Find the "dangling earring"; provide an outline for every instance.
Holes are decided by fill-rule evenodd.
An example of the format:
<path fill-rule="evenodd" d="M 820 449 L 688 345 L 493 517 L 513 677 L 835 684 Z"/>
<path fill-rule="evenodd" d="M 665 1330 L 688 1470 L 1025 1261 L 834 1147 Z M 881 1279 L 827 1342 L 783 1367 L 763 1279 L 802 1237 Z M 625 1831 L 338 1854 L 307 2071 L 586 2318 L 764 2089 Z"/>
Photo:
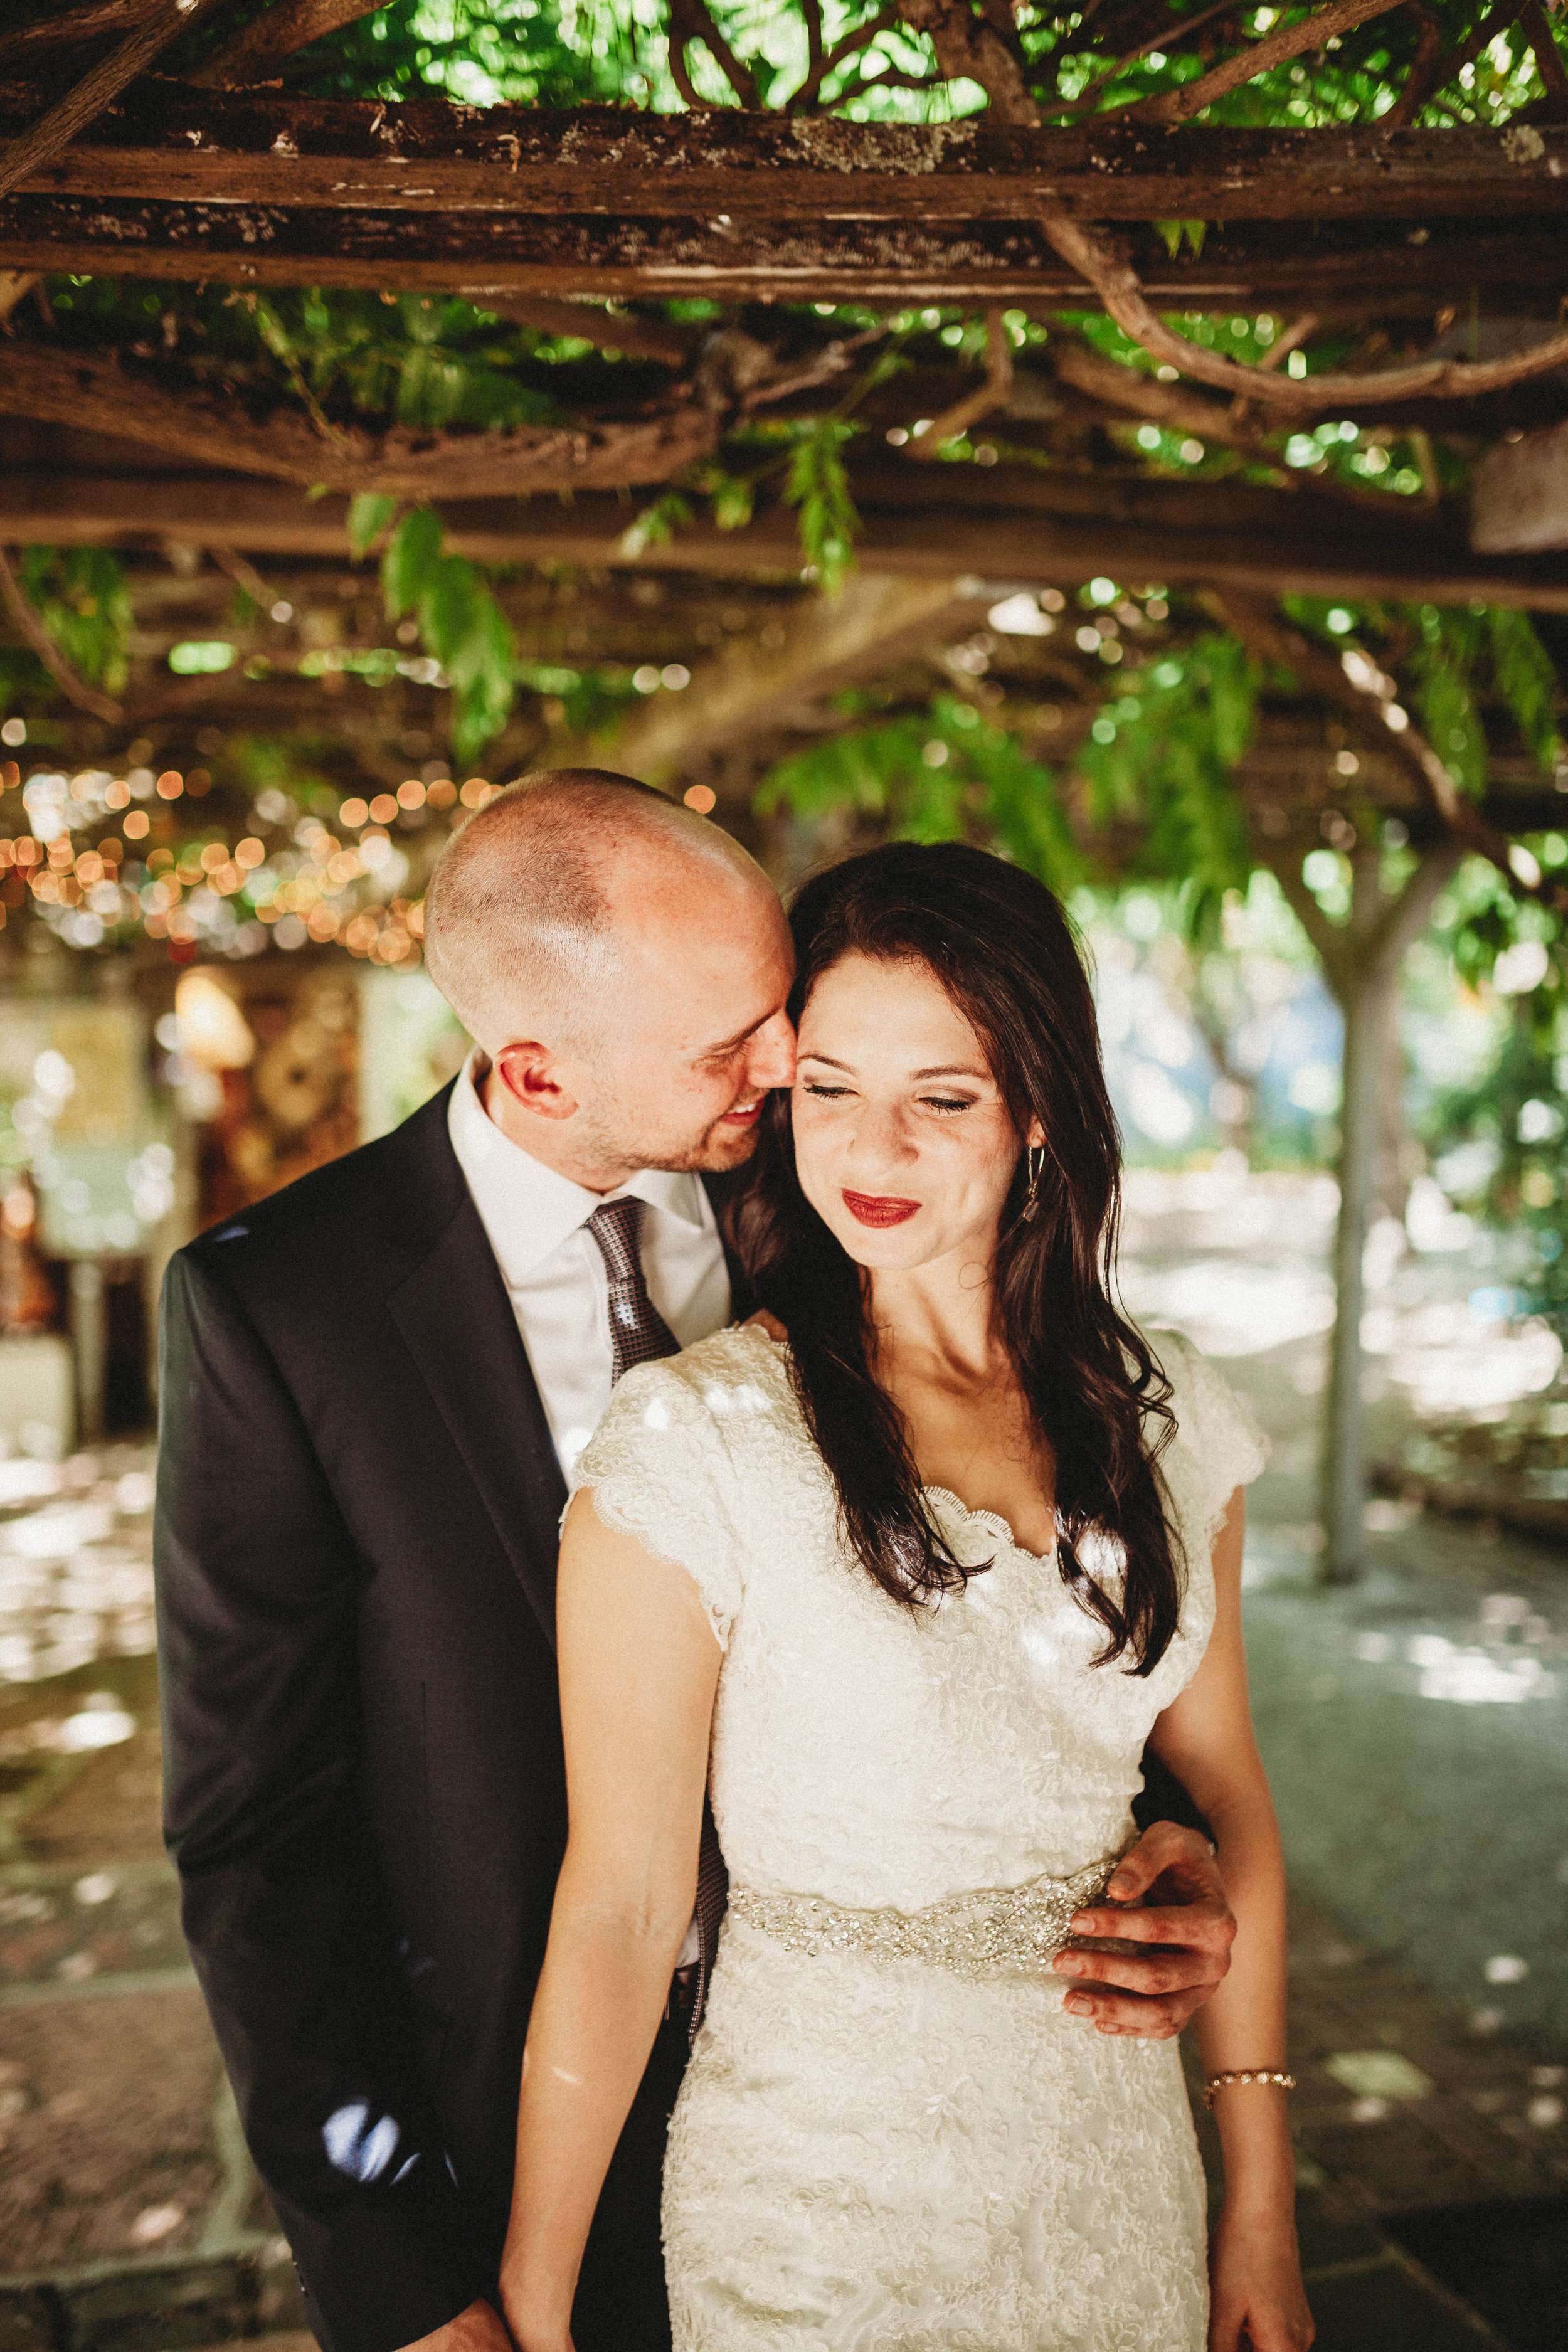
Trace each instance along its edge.
<path fill-rule="evenodd" d="M 1039 1185 L 1045 1161 L 1045 1151 L 1043 1146 L 1026 1146 L 1026 1156 L 1028 1172 L 1027 1189 L 1021 1213 L 1021 1222 L 1033 1222 L 1037 1211 Z"/>

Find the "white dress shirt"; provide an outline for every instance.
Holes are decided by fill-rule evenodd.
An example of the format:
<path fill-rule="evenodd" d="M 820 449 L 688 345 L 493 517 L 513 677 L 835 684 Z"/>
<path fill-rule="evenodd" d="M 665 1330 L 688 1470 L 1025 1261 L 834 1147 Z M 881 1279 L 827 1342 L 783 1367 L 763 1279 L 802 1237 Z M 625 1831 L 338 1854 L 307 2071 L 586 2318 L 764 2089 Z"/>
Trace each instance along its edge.
<path fill-rule="evenodd" d="M 713 1213 L 702 1182 L 695 1173 L 646 1171 L 605 1196 L 590 1192 L 533 1159 L 490 1121 L 474 1082 L 485 1066 L 476 1048 L 465 1064 L 449 1099 L 448 1124 L 453 1149 L 501 1272 L 563 1472 L 569 1473 L 609 1402 L 614 1377 L 606 1266 L 586 1222 L 604 1201 L 633 1196 L 646 1203 L 641 1242 L 644 1274 L 652 1302 L 683 1348 L 707 1337 L 731 1318 L 731 1287 Z"/>
<path fill-rule="evenodd" d="M 729 1276 L 710 1203 L 697 1174 L 644 1171 L 606 1196 L 595 1193 L 538 1162 L 500 1131 L 485 1110 L 474 1081 L 486 1066 L 477 1048 L 465 1062 L 449 1100 L 448 1127 L 453 1149 L 502 1275 L 563 1473 L 569 1473 L 611 1399 L 614 1363 L 606 1265 L 586 1223 L 603 1201 L 633 1196 L 647 1204 L 641 1236 L 642 1265 L 650 1299 L 682 1346 L 689 1346 L 726 1324 L 731 1312 Z M 700 1948 L 695 1913 L 676 1963 L 683 1969 L 698 1959 Z"/>

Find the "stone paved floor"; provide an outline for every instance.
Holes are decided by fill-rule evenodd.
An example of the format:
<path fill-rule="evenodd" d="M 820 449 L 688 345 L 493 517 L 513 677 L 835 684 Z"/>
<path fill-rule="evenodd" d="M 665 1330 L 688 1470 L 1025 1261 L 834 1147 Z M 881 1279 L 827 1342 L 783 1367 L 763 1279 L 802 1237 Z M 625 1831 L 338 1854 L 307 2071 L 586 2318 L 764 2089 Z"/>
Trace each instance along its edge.
<path fill-rule="evenodd" d="M 1321 2352 L 1558 2352 L 1568 2340 L 1568 1554 L 1380 1501 L 1370 1506 L 1369 1576 L 1348 1592 L 1316 1587 L 1312 1442 L 1327 1318 L 1321 1254 L 1331 1205 L 1320 1184 L 1136 1183 L 1126 1279 L 1137 1312 L 1189 1328 L 1249 1397 L 1277 1442 L 1271 1467 L 1253 1492 L 1247 1612 L 1255 1697 L 1292 1870 L 1292 2044 L 1302 2240 Z M 150 1643 L 145 1448 L 55 1466 L 0 1463 L 0 2347 L 6 2352 L 159 2352 L 263 2335 L 268 2352 L 309 2352 L 284 2250 L 250 2173 L 178 1934 L 174 1883 L 158 1848 L 156 1685 Z M 1481 1403 L 1552 1374 L 1539 1334 L 1510 1335 L 1465 1309 L 1473 1265 L 1439 1259 L 1387 1270 L 1369 1315 L 1374 1412 L 1384 1433 L 1466 1391 Z"/>
<path fill-rule="evenodd" d="M 1134 1179 L 1122 1273 L 1133 1312 L 1190 1330 L 1250 1403 L 1274 1444 L 1269 1466 L 1249 1492 L 1245 1605 L 1254 1712 L 1281 1821 L 1292 1885 L 1291 2044 L 1304 2246 L 1322 2350 L 1496 2341 L 1530 2352 L 1562 2352 L 1568 2337 L 1568 1553 L 1477 1522 L 1443 1519 L 1386 1496 L 1368 1503 L 1365 1575 L 1332 1591 L 1317 1582 L 1316 1436 L 1331 1306 L 1323 1260 L 1333 1202 L 1320 1181 Z M 1559 1354 L 1549 1334 L 1511 1330 L 1468 1304 L 1490 1270 L 1472 1249 L 1395 1261 L 1386 1235 L 1363 1328 L 1373 1444 L 1389 1451 L 1426 1412 L 1493 1411 L 1551 1380 Z"/>

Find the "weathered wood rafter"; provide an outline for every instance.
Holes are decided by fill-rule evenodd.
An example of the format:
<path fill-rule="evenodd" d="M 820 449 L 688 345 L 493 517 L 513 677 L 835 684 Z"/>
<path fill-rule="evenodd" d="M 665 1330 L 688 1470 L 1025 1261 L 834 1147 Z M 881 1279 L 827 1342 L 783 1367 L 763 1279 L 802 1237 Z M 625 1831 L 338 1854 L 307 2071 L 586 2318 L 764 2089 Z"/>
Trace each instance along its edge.
<path fill-rule="evenodd" d="M 892 307 L 916 304 L 1099 307 L 1091 289 L 1028 222 L 900 223 L 837 218 L 817 225 L 584 215 L 407 214 L 25 196 L 0 206 L 0 267 L 264 287 L 302 285 L 505 294 L 657 299 L 703 295 L 725 302 L 832 300 Z M 1346 315 L 1422 316 L 1482 285 L 1513 311 L 1554 307 L 1568 233 L 1554 216 L 1480 231 L 1447 221 L 1421 240 L 1358 224 L 1315 231 L 1270 223 L 1226 229 L 1206 240 L 1202 254 L 1173 257 L 1149 226 L 1132 240 L 1146 294 L 1174 310 L 1312 304 Z M 1300 387 L 1292 404 L 1311 407 L 1312 391 Z"/>
<path fill-rule="evenodd" d="M 993 468 L 983 491 L 973 469 L 889 462 L 850 476 L 863 523 L 857 548 L 864 569 L 913 578 L 1073 585 L 1097 575 L 1242 591 L 1457 604 L 1476 601 L 1568 613 L 1568 559 L 1475 557 L 1447 514 L 1412 515 L 1414 501 L 1342 508 L 1249 485 L 1032 473 L 1025 493 L 1016 469 Z M 334 494 L 310 500 L 283 487 L 216 475 L 0 473 L 0 544 L 184 544 L 342 560 L 348 553 L 345 500 Z M 799 578 L 801 557 L 794 514 L 765 507 L 744 532 L 697 522 L 667 543 L 630 553 L 625 534 L 637 509 L 628 500 L 592 492 L 566 500 L 450 499 L 438 502 L 450 549 L 489 563 L 552 564 Z"/>
<path fill-rule="evenodd" d="M 258 425 L 236 400 L 192 390 L 171 394 L 145 372 L 129 373 L 110 358 L 15 341 L 0 365 L 0 412 L 76 428 L 84 426 L 190 461 L 314 488 L 422 497 L 525 493 L 537 489 L 605 489 L 662 481 L 714 450 L 719 421 L 693 400 L 672 404 L 650 418 L 455 435 L 395 426 L 377 435 L 355 427 L 324 433 L 298 410 L 286 407 Z"/>
<path fill-rule="evenodd" d="M 1462 125 L 1452 130 L 1156 128 L 1119 121 L 1065 129 L 1021 127 L 981 117 L 939 125 L 856 123 L 721 110 L 673 116 L 598 106 L 572 111 L 301 99 L 269 90 L 226 92 L 144 81 L 25 184 L 28 193 L 282 207 L 696 217 L 750 215 L 772 221 L 1035 219 L 1044 211 L 1085 220 L 1392 221 L 1568 215 L 1568 128 L 1543 125 L 1521 142 L 1514 131 Z M 0 166 L 38 102 L 28 84 L 0 85 Z"/>

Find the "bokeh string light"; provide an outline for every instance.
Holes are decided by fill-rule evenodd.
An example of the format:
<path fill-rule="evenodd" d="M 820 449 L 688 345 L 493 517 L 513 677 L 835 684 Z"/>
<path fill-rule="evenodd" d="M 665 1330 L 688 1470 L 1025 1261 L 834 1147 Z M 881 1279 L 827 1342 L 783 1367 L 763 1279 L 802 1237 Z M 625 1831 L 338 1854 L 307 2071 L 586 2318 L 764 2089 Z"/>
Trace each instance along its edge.
<path fill-rule="evenodd" d="M 405 781 L 395 791 L 342 799 L 331 824 L 317 812 L 301 815 L 287 793 L 261 793 L 250 814 L 250 827 L 233 842 L 216 825 L 176 837 L 177 810 L 212 789 L 206 771 L 85 771 L 74 776 L 40 767 L 25 778 L 13 760 L 0 766 L 0 806 L 12 792 L 18 829 L 0 837 L 0 929 L 26 909 L 77 952 L 132 945 L 139 936 L 163 947 L 176 962 L 337 944 L 356 959 L 411 970 L 422 961 L 423 898 L 406 888 L 414 862 L 392 828 L 432 812 L 455 828 L 500 789 L 483 777 Z"/>

